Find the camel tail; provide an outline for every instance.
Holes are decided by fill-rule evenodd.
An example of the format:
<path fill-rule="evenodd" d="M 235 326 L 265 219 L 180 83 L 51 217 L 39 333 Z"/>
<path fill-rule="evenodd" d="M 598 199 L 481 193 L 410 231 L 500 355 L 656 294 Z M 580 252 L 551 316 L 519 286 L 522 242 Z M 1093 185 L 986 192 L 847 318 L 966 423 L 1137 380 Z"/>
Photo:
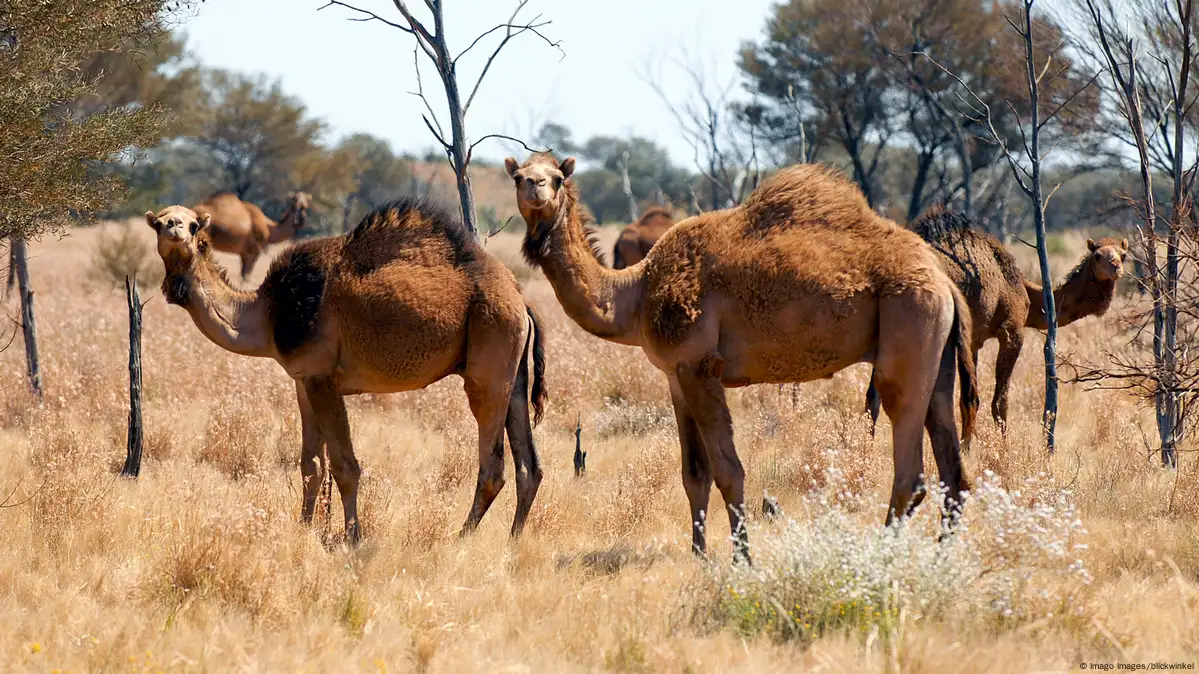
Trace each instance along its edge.
<path fill-rule="evenodd" d="M 533 423 L 534 427 L 541 422 L 548 397 L 545 385 L 545 335 L 544 330 L 537 315 L 531 306 L 526 303 L 526 310 L 531 322 L 532 342 L 533 347 L 532 352 L 533 362 L 531 388 L 531 402 L 534 412 Z"/>
<path fill-rule="evenodd" d="M 972 437 L 979 401 L 977 381 L 972 345 L 972 330 L 971 317 L 965 298 L 956 286 L 951 284 L 954 300 L 954 317 L 951 329 L 950 341 L 946 348 L 951 345 L 956 349 L 958 371 L 961 389 L 960 400 L 961 421 L 962 425 L 961 440 L 964 446 L 968 447 Z"/>

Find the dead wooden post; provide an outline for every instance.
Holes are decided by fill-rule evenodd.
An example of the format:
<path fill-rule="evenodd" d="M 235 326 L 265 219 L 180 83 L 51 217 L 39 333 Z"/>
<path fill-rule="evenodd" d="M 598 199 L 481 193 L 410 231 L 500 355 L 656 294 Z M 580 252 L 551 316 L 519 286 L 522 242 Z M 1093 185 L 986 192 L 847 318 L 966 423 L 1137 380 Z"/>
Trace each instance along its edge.
<path fill-rule="evenodd" d="M 763 517 L 768 520 L 775 520 L 783 514 L 777 498 L 772 496 L 765 490 L 763 490 L 762 511 Z"/>
<path fill-rule="evenodd" d="M 125 283 L 129 317 L 129 390 L 130 402 L 127 437 L 127 457 L 120 475 L 137 479 L 140 473 L 143 445 L 141 345 L 142 308 L 136 282 L 126 276 Z"/>
<path fill-rule="evenodd" d="M 12 242 L 11 263 L 14 270 L 21 302 L 21 320 L 27 363 L 27 378 L 31 392 L 41 401 L 43 394 L 40 371 L 35 316 L 33 305 L 33 292 L 31 288 L 28 271 L 26 242 L 22 239 L 13 237 Z"/>
<path fill-rule="evenodd" d="M 576 478 L 584 476 L 586 472 L 586 453 L 581 450 L 581 413 L 578 414 L 576 424 L 575 434 L 576 445 L 573 460 Z"/>

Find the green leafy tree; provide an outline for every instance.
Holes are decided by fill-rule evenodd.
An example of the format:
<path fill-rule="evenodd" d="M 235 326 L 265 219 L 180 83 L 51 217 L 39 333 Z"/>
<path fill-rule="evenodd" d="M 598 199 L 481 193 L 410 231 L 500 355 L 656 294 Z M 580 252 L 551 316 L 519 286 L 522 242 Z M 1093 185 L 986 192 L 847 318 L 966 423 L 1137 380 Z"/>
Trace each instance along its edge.
<path fill-rule="evenodd" d="M 200 120 L 186 140 L 210 154 L 222 168 L 222 184 L 213 187 L 232 191 L 240 198 L 255 202 L 285 198 L 286 194 L 297 187 L 292 180 L 292 173 L 301 163 L 313 161 L 323 150 L 319 141 L 327 129 L 324 122 L 309 116 L 305 107 L 299 100 L 285 93 L 280 83 L 221 70 L 209 70 L 204 73 L 203 84 L 209 104 L 199 113 Z M 317 173 L 310 164 L 307 173 Z"/>
<path fill-rule="evenodd" d="M 133 148 L 152 145 L 160 138 L 168 115 L 161 105 L 122 105 L 106 95 L 105 83 L 88 66 L 104 59 L 114 59 L 119 49 L 161 43 L 167 20 L 167 2 L 160 0 L 5 0 L 0 7 L 0 129 L 0 236 L 30 237 L 65 227 L 70 213 L 88 214 L 106 206 L 123 194 L 123 185 L 120 174 L 95 170 Z"/>

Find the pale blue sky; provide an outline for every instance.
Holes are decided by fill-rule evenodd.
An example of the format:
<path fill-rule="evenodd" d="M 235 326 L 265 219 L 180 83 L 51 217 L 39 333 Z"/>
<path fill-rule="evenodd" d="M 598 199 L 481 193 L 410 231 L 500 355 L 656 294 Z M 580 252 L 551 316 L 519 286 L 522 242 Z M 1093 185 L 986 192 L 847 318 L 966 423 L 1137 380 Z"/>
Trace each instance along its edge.
<path fill-rule="evenodd" d="M 715 70 L 719 81 L 727 82 L 736 75 L 735 56 L 741 41 L 759 37 L 773 0 L 609 0 L 575 1 L 530 0 L 521 16 L 543 15 L 553 23 L 543 29 L 549 38 L 561 41 L 565 57 L 529 33 L 512 40 L 493 65 L 467 117 L 467 131 L 474 139 L 489 133 L 528 134 L 532 120 L 554 120 L 570 126 L 577 141 L 598 134 L 647 136 L 667 146 L 677 161 L 691 163 L 691 150 L 677 132 L 677 124 L 652 90 L 637 77 L 645 65 L 665 64 L 683 48 Z M 189 47 L 203 64 L 281 78 L 286 91 L 301 98 L 313 114 L 326 119 L 336 136 L 362 131 L 386 138 L 399 150 L 419 151 L 434 146 L 421 118 L 421 101 L 406 92 L 415 90 L 412 37 L 384 24 L 347 22 L 350 12 L 337 6 L 318 11 L 325 0 L 206 0 L 184 26 Z M 512 0 L 446 0 L 446 26 L 451 51 L 458 54 L 477 34 L 507 19 L 517 4 Z M 474 48 L 459 64 L 459 85 L 468 90 L 496 41 L 490 40 Z M 424 88 L 448 131 L 440 82 L 421 54 Z M 362 0 L 356 4 L 398 22 L 403 21 L 389 0 Z M 490 140 L 475 152 L 493 160 L 512 153 L 509 145 Z M 677 70 L 661 69 L 676 96 L 686 93 L 686 86 Z M 429 17 L 423 1 L 409 0 L 409 6 L 422 20 Z"/>

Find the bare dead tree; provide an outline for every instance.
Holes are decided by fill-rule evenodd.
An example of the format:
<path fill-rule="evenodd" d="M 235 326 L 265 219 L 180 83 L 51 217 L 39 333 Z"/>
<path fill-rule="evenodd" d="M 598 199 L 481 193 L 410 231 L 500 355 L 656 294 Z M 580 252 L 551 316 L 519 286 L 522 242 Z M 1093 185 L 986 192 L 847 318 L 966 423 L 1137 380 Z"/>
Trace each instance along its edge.
<path fill-rule="evenodd" d="M 560 41 L 551 40 L 540 30 L 552 22 L 538 15 L 523 23 L 516 21 L 529 0 L 520 0 L 508 20 L 479 34 L 457 55 L 452 54 L 447 42 L 442 0 L 424 0 L 432 15 L 432 30 L 414 15 L 404 0 L 391 0 L 402 19 L 402 23 L 338 0 L 330 0 L 319 9 L 333 6 L 342 7 L 356 14 L 351 21 L 378 21 L 412 36 L 415 40 L 414 57 L 417 91 L 411 92 L 422 100 L 428 113 L 421 116 L 426 126 L 445 152 L 455 173 L 463 220 L 471 234 L 478 237 L 479 233 L 469 170 L 473 149 L 488 139 L 502 139 L 518 143 L 528 151 L 535 151 L 519 139 L 497 133 L 488 133 L 470 143 L 466 130 L 466 116 L 490 68 L 505 46 L 514 38 L 527 33 L 537 37 L 563 54 Z M 423 90 L 420 74 L 419 56 L 422 52 L 433 65 L 443 86 L 447 101 L 450 132 L 448 137 Z M 499 34 L 500 39 L 486 61 L 464 101 L 458 79 L 458 63 L 461 58 L 486 39 Z"/>
<path fill-rule="evenodd" d="M 1006 161 L 1013 179 L 1027 198 L 1033 217 L 1047 326 L 1044 350 L 1045 380 L 1045 400 L 1042 418 L 1048 452 L 1055 451 L 1055 431 L 1058 412 L 1057 339 L 1057 316 L 1053 293 L 1053 277 L 1049 263 L 1046 235 L 1046 204 L 1058 187 L 1045 194 L 1043 189 L 1042 172 L 1045 157 L 1055 148 L 1041 149 L 1042 133 L 1061 116 L 1064 110 L 1089 88 L 1104 71 L 1099 70 L 1078 86 L 1063 88 L 1059 95 L 1048 100 L 1052 107 L 1047 111 L 1042 109 L 1044 89 L 1055 79 L 1065 76 L 1071 66 L 1069 59 L 1061 58 L 1064 40 L 1043 52 L 1044 63 L 1038 62 L 1039 45 L 1035 33 L 1042 28 L 1034 17 L 1035 0 L 1020 0 L 1020 15 L 1015 18 L 1005 15 L 1005 20 L 1018 36 L 1023 48 L 1023 68 L 1028 98 L 1028 120 L 1023 119 L 1011 101 L 1005 102 L 1009 111 L 1015 118 L 1022 145 L 1014 151 L 997 128 L 990 107 L 963 80 L 927 55 L 923 56 L 953 78 L 970 98 L 958 97 L 974 111 L 974 120 L 986 129 L 989 141 L 997 145 Z"/>
<path fill-rule="evenodd" d="M 125 283 L 129 317 L 129 384 L 130 406 L 127 435 L 127 456 L 120 475 L 127 477 L 136 478 L 140 475 L 143 445 L 142 392 L 141 341 L 142 331 L 142 306 L 136 281 L 126 276 Z"/>
<path fill-rule="evenodd" d="M 720 208 L 743 201 L 760 180 L 761 169 L 757 147 L 757 131 L 760 115 L 747 114 L 739 118 L 738 111 L 731 98 L 736 79 L 718 85 L 702 62 L 684 52 L 671 59 L 650 58 L 644 60 L 645 66 L 638 74 L 662 102 L 678 124 L 679 133 L 692 148 L 695 167 L 709 187 L 709 209 Z M 653 68 L 651 63 L 668 64 L 681 75 L 689 88 L 679 103 L 667 90 L 663 83 L 673 78 L 665 75 L 661 66 Z"/>
<path fill-rule="evenodd" d="M 573 462 L 576 478 L 583 477 L 586 473 L 586 452 L 582 450 L 581 435 L 582 431 L 581 426 L 581 413 L 578 413 L 576 423 L 576 428 L 574 432 L 575 438 L 575 450 L 573 458 Z"/>
<path fill-rule="evenodd" d="M 31 287 L 28 269 L 27 245 L 24 239 L 13 237 L 11 241 L 11 266 L 20 299 L 20 320 L 25 346 L 28 385 L 34 396 L 41 400 L 43 395 L 34 305 L 34 293 Z"/>
<path fill-rule="evenodd" d="M 1188 287 L 1180 294 L 1180 278 L 1184 269 L 1194 263 L 1199 247 L 1192 225 L 1193 210 L 1190 195 L 1196 170 L 1183 171 L 1183 138 L 1188 126 L 1189 108 L 1196 100 L 1188 90 L 1191 70 L 1196 66 L 1196 52 L 1192 32 L 1195 18 L 1193 0 L 1176 0 L 1168 4 L 1173 10 L 1175 40 L 1166 39 L 1160 34 L 1148 41 L 1151 47 L 1174 43 L 1177 52 L 1153 54 L 1158 65 L 1175 64 L 1170 76 L 1173 140 L 1168 142 L 1173 186 L 1171 215 L 1165 238 L 1166 257 L 1164 269 L 1159 260 L 1160 237 L 1152 184 L 1154 164 L 1152 131 L 1163 130 L 1159 123 L 1145 118 L 1142 96 L 1146 89 L 1140 79 L 1144 72 L 1138 58 L 1139 47 L 1131 32 L 1120 27 L 1117 12 L 1110 0 L 1082 0 L 1088 24 L 1087 44 L 1095 45 L 1111 76 L 1108 91 L 1129 132 L 1128 138 L 1137 152 L 1142 191 L 1138 203 L 1144 225 L 1138 228 L 1146 271 L 1140 278 L 1153 300 L 1153 312 L 1142 317 L 1136 333 L 1141 333 L 1149 322 L 1153 324 L 1152 363 L 1146 363 L 1124 355 L 1108 354 L 1109 366 L 1075 366 L 1075 381 L 1086 382 L 1094 388 L 1130 388 L 1153 400 L 1163 466 L 1174 468 L 1177 464 L 1177 445 L 1185 428 L 1187 413 L 1196 397 L 1191 387 L 1199 380 L 1199 372 L 1192 371 L 1188 334 L 1193 337 L 1194 327 L 1185 329 L 1182 348 L 1178 341 L 1180 308 L 1185 315 L 1193 313 L 1196 289 Z"/>
<path fill-rule="evenodd" d="M 627 200 L 628 204 L 630 222 L 636 222 L 639 217 L 639 211 L 636 198 L 632 190 L 631 182 L 629 174 L 629 164 L 630 154 L 628 150 L 625 150 L 618 161 L 622 183 L 621 189 Z"/>

